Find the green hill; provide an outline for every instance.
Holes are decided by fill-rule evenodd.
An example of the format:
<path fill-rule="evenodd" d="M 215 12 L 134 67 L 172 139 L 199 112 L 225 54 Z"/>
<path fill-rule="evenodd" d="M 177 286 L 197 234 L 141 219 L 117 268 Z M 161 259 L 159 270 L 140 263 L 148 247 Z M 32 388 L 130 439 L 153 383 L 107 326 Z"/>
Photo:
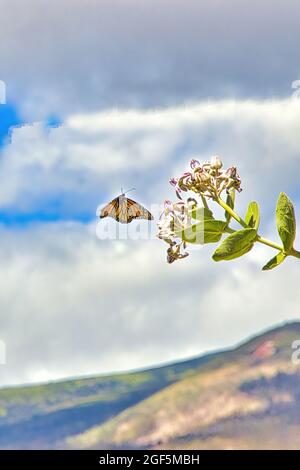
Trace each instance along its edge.
<path fill-rule="evenodd" d="M 300 367 L 291 362 L 291 343 L 300 337 L 300 322 L 284 325 L 255 337 L 233 350 L 223 351 L 182 362 L 139 372 L 79 379 L 41 385 L 0 389 L 0 448 L 6 448 L 185 448 L 300 448 Z"/>

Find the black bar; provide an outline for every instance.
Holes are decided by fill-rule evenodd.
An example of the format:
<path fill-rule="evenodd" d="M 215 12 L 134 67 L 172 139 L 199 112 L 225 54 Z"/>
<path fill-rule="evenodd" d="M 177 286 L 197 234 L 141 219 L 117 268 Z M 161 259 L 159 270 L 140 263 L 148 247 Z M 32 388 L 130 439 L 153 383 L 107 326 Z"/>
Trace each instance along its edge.
<path fill-rule="evenodd" d="M 217 464 L 223 465 L 227 463 L 240 465 L 251 464 L 269 464 L 273 463 L 278 464 L 282 463 L 285 467 L 289 461 L 293 462 L 298 460 L 298 451 L 202 451 L 192 451 L 184 450 L 180 451 L 160 450 L 93 450 L 89 451 L 41 450 L 33 451 L 35 450 L 2 450 L 0 453 L 0 466 L 2 469 L 4 464 L 10 465 L 13 464 L 24 466 L 30 464 L 31 468 L 43 468 L 43 466 L 53 466 L 58 464 L 73 465 L 80 468 L 108 468 L 130 469 L 156 467 L 160 466 L 169 467 L 172 465 L 176 467 L 185 467 L 189 465 L 200 468 L 204 465 Z"/>

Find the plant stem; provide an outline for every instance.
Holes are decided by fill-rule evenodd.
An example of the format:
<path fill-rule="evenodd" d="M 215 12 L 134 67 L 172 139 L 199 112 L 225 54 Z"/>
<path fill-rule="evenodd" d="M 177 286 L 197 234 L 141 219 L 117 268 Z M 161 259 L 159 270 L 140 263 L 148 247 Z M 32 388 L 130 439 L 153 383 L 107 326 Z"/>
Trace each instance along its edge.
<path fill-rule="evenodd" d="M 216 202 L 224 208 L 237 222 L 245 228 L 249 228 L 245 221 L 237 214 L 234 211 L 231 207 L 224 202 L 221 198 L 217 198 L 216 201 Z"/>
<path fill-rule="evenodd" d="M 257 237 L 257 241 L 280 251 L 283 252 L 284 250 L 283 246 L 267 239 L 258 235 Z"/>
<path fill-rule="evenodd" d="M 215 201 L 226 210 L 242 227 L 246 228 L 250 228 L 242 218 L 229 206 L 220 198 L 218 197 Z M 283 246 L 280 245 L 274 242 L 262 237 L 259 235 L 257 235 L 257 240 L 261 243 L 283 252 L 284 250 Z M 297 257 L 300 258 L 300 253 L 295 250 L 293 250 L 292 255 Z"/>
<path fill-rule="evenodd" d="M 225 230 L 225 232 L 231 234 L 236 232 L 236 231 L 232 229 L 229 227 L 228 226 Z"/>
<path fill-rule="evenodd" d="M 294 249 L 293 249 L 290 254 L 290 255 L 300 259 L 300 252 Z"/>
<path fill-rule="evenodd" d="M 204 194 L 200 193 L 201 199 L 204 207 L 209 210 L 209 209 L 206 199 L 203 195 Z"/>

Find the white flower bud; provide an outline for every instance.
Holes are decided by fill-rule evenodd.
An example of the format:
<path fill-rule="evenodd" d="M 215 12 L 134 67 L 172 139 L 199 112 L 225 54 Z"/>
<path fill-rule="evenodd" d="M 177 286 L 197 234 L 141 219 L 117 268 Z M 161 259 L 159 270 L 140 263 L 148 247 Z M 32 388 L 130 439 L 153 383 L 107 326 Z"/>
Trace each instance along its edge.
<path fill-rule="evenodd" d="M 212 156 L 211 159 L 210 164 L 211 168 L 217 170 L 221 169 L 223 165 L 222 162 L 218 156 Z"/>

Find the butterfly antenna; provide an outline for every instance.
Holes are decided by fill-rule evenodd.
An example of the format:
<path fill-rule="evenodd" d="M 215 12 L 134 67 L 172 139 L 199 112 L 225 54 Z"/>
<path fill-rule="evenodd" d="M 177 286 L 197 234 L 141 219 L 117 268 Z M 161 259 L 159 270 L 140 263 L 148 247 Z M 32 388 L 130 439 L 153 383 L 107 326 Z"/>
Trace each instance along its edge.
<path fill-rule="evenodd" d="M 129 192 L 137 190 L 134 188 L 132 188 L 128 190 L 121 194 L 127 194 Z"/>

